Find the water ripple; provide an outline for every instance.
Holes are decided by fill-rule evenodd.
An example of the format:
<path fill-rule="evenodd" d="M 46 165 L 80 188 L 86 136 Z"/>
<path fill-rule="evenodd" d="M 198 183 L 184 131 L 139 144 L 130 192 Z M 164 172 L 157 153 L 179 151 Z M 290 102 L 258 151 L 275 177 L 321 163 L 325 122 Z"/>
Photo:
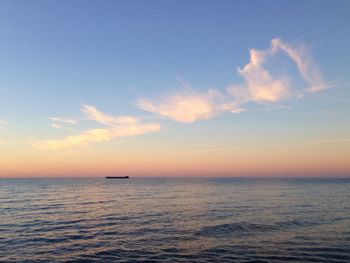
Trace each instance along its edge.
<path fill-rule="evenodd" d="M 92 180 L 1 180 L 0 197 L 0 262 L 7 262 L 350 262 L 350 180 L 302 180 L 182 179 L 133 179 L 124 181 Z"/>

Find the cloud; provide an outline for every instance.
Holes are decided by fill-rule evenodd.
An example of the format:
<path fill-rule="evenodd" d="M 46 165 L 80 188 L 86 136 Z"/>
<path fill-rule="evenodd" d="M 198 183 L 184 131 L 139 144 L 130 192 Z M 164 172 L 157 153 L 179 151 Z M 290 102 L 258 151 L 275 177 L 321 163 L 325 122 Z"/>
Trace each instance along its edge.
<path fill-rule="evenodd" d="M 278 38 L 274 38 L 266 50 L 250 49 L 250 60 L 245 66 L 237 69 L 237 73 L 244 79 L 243 83 L 230 84 L 223 92 L 213 88 L 205 91 L 195 91 L 180 79 L 184 87 L 182 90 L 151 99 L 145 98 L 139 98 L 136 103 L 137 107 L 141 109 L 171 120 L 184 123 L 191 123 L 198 120 L 206 120 L 217 116 L 225 112 L 238 113 L 245 111 L 252 101 L 268 108 L 279 108 L 284 107 L 281 103 L 293 98 L 299 98 L 308 93 L 316 93 L 333 86 L 324 82 L 321 74 L 304 45 L 294 45 L 285 42 Z M 161 127 L 159 123 L 143 123 L 136 116 L 112 116 L 102 112 L 90 105 L 82 105 L 83 118 L 77 119 L 62 117 L 49 117 L 54 122 L 51 127 L 74 131 L 73 129 L 62 126 L 58 123 L 78 125 L 78 120 L 86 120 L 105 125 L 105 128 L 93 129 L 88 129 L 76 134 L 57 140 L 39 140 L 32 145 L 36 148 L 56 150 L 112 140 L 118 138 L 138 135 L 150 132 L 160 131 Z M 299 78 L 304 81 L 305 87 L 297 89 L 293 87 L 293 77 L 289 74 L 278 74 L 281 70 L 269 66 L 274 57 L 282 53 L 296 65 Z"/>
<path fill-rule="evenodd" d="M 188 87 L 188 85 L 184 85 L 187 89 L 182 91 L 176 92 L 154 99 L 139 98 L 136 104 L 138 108 L 151 112 L 178 122 L 189 123 L 199 120 L 205 120 L 216 116 L 226 111 L 234 113 L 239 113 L 246 109 L 245 104 L 252 102 L 267 105 L 293 98 L 301 97 L 306 93 L 313 93 L 321 91 L 332 86 L 323 81 L 321 74 L 306 49 L 303 45 L 292 45 L 285 42 L 278 38 L 271 39 L 270 47 L 264 50 L 250 49 L 250 61 L 242 68 L 237 68 L 237 73 L 243 78 L 245 82 L 240 84 L 233 84 L 228 87 L 225 92 L 220 92 L 219 90 L 211 89 L 205 92 L 197 92 Z M 293 78 L 287 74 L 283 74 L 271 73 L 271 68 L 268 68 L 266 64 L 280 53 L 284 54 L 295 64 L 301 78 L 305 82 L 305 86 L 302 90 L 293 88 Z M 279 71 L 278 67 L 275 71 Z"/>
<path fill-rule="evenodd" d="M 98 111 L 95 107 L 87 105 L 82 105 L 82 110 L 85 114 L 87 119 L 90 120 L 107 125 L 112 125 L 110 126 L 119 125 L 128 125 L 137 124 L 139 120 L 135 117 L 129 116 L 110 116 L 102 112 Z"/>
<path fill-rule="evenodd" d="M 216 101 L 221 99 L 221 94 L 214 90 L 209 90 L 203 93 L 199 93 L 192 90 L 185 90 L 161 97 L 158 101 L 154 100 L 150 100 L 142 98 L 137 101 L 137 106 L 141 109 L 163 116 L 175 121 L 186 123 L 190 123 L 197 120 L 203 120 L 208 119 L 217 115 L 223 111 L 222 107 Z"/>
<path fill-rule="evenodd" d="M 64 138 L 55 140 L 37 140 L 32 144 L 33 148 L 44 150 L 61 150 L 73 147 L 78 147 L 94 143 L 109 141 L 118 138 L 135 136 L 150 132 L 158 132 L 161 128 L 160 124 L 156 123 L 147 123 L 145 124 L 141 123 L 139 119 L 131 116 L 110 116 L 102 112 L 98 111 L 95 107 L 87 105 L 83 105 L 82 110 L 86 115 L 86 119 L 106 125 L 106 128 L 90 129 L 83 131 L 77 134 L 68 136 Z M 56 124 L 52 124 L 52 128 L 66 128 Z"/>
<path fill-rule="evenodd" d="M 64 117 L 49 117 L 48 119 L 54 122 L 51 125 L 51 127 L 57 129 L 61 129 L 66 130 L 71 132 L 75 132 L 75 130 L 69 127 L 61 126 L 63 125 L 57 123 L 62 123 L 72 125 L 76 125 L 78 122 L 78 120 L 76 119 Z"/>
<path fill-rule="evenodd" d="M 52 128 L 61 129 L 73 132 L 75 132 L 75 130 L 68 127 L 65 127 L 55 123 L 51 124 L 51 126 Z"/>
<path fill-rule="evenodd" d="M 271 39 L 271 44 L 269 48 L 265 50 L 250 49 L 250 62 L 241 69 L 238 69 L 238 73 L 245 79 L 245 83 L 240 85 L 232 85 L 227 89 L 227 93 L 234 97 L 237 103 L 245 103 L 249 101 L 253 101 L 259 103 L 272 103 L 289 98 L 301 96 L 306 93 L 313 93 L 318 92 L 330 87 L 330 85 L 324 82 L 316 64 L 313 61 L 304 45 L 295 46 L 284 42 L 278 38 Z M 278 54 L 279 52 L 283 52 L 290 60 L 294 62 L 301 77 L 306 84 L 306 87 L 301 90 L 297 91 L 291 87 L 290 80 L 290 76 L 283 75 L 281 76 L 272 75 L 265 67 L 268 61 Z"/>
<path fill-rule="evenodd" d="M 276 51 L 279 49 L 283 51 L 294 61 L 297 66 L 299 72 L 302 77 L 309 85 L 309 87 L 305 88 L 303 92 L 310 92 L 312 93 L 321 91 L 329 87 L 323 80 L 322 76 L 317 66 L 313 61 L 307 50 L 304 45 L 294 46 L 284 42 L 280 38 L 275 38 L 271 40 L 272 48 L 271 46 L 272 51 Z"/>
<path fill-rule="evenodd" d="M 271 39 L 270 47 L 264 50 L 250 49 L 250 61 L 242 68 L 237 69 L 238 74 L 244 78 L 245 82 L 240 84 L 233 84 L 228 87 L 225 92 L 220 92 L 219 90 L 211 89 L 205 92 L 196 92 L 186 86 L 187 90 L 172 93 L 156 99 L 139 98 L 136 104 L 138 108 L 151 112 L 178 122 L 189 123 L 199 120 L 209 119 L 226 111 L 234 113 L 238 113 L 245 110 L 244 103 L 253 102 L 265 105 L 303 96 L 306 93 L 313 93 L 321 91 L 331 86 L 323 81 L 321 74 L 306 49 L 303 45 L 292 45 L 285 42 L 278 38 Z M 307 86 L 301 90 L 293 89 L 291 83 L 291 77 L 285 74 L 281 75 L 272 74 L 265 65 L 274 57 L 280 53 L 284 53 L 295 64 L 300 75 Z"/>
<path fill-rule="evenodd" d="M 4 120 L 0 119 L 0 125 L 4 125 L 8 123 Z"/>
<path fill-rule="evenodd" d="M 250 53 L 250 62 L 242 69 L 238 69 L 238 73 L 246 80 L 246 84 L 243 91 L 241 91 L 243 95 L 240 95 L 244 98 L 243 102 L 244 101 L 252 100 L 258 102 L 274 102 L 279 100 L 288 96 L 288 80 L 284 77 L 272 77 L 268 70 L 264 69 L 263 65 L 269 55 L 269 50 L 265 51 L 259 51 L 251 48 Z M 229 89 L 228 92 L 230 95 L 234 94 L 234 89 Z"/>
<path fill-rule="evenodd" d="M 33 143 L 33 147 L 37 149 L 41 149 L 60 150 L 69 148 L 74 147 L 78 147 L 94 143 L 109 141 L 115 139 L 115 138 L 128 137 L 139 135 L 150 132 L 156 132 L 160 130 L 160 124 L 134 124 L 118 127 L 104 128 L 98 129 L 90 129 L 76 135 L 71 135 L 59 140 L 50 140 L 38 141 Z"/>
<path fill-rule="evenodd" d="M 77 120 L 71 118 L 61 117 L 49 117 L 48 119 L 53 121 L 56 122 L 61 122 L 69 124 L 77 124 Z"/>

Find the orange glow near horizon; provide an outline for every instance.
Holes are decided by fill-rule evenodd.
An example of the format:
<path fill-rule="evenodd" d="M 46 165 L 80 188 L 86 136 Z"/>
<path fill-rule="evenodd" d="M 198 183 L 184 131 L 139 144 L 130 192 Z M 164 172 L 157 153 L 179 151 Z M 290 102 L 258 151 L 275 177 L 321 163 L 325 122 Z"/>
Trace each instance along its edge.
<path fill-rule="evenodd" d="M 237 151 L 230 149 L 185 149 L 181 151 L 178 149 L 166 152 L 155 149 L 146 151 L 135 150 L 131 151 L 116 151 L 88 148 L 66 152 L 37 152 L 15 153 L 0 156 L 2 160 L 0 168 L 0 177 L 4 178 L 13 177 L 101 177 L 107 175 L 122 175 L 154 177 L 165 177 L 169 176 L 192 177 L 202 176 L 211 177 L 219 176 L 230 177 L 310 177 L 315 176 L 322 177 L 345 176 L 350 175 L 350 165 L 347 157 L 347 148 L 338 148 L 332 149 L 328 144 L 327 148 L 318 146 L 306 149 L 298 148 L 284 152 L 280 149 L 268 149 Z"/>

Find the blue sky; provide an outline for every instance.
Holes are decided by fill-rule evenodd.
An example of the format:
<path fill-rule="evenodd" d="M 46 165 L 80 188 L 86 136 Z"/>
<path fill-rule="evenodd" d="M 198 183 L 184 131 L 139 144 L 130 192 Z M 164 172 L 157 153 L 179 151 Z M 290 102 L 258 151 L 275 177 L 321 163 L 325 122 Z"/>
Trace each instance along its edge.
<path fill-rule="evenodd" d="M 225 95 L 227 87 L 244 83 L 244 77 L 237 72 L 238 68 L 243 69 L 250 61 L 249 49 L 268 50 L 272 39 L 277 38 L 291 46 L 304 46 L 325 83 L 333 83 L 331 88 L 312 94 L 306 94 L 303 98 L 271 103 L 273 107 L 252 100 L 244 105 L 245 111 L 238 114 L 224 113 L 186 124 L 162 116 L 158 122 L 164 131 L 141 138 L 147 142 L 165 145 L 179 144 L 196 146 L 205 143 L 218 146 L 235 140 L 257 141 L 269 138 L 284 141 L 303 141 L 311 138 L 336 139 L 347 139 L 349 130 L 349 82 L 350 54 L 347 49 L 350 45 L 350 1 L 0 1 L 0 115 L 4 132 L 0 141 L 21 141 L 25 149 L 32 139 L 58 139 L 70 135 L 66 129 L 54 129 L 49 117 L 82 118 L 82 105 L 91 105 L 100 111 L 113 116 L 127 115 L 154 119 L 157 112 L 138 107 L 139 98 L 145 98 L 153 101 L 189 86 L 195 93 L 204 94 L 211 88 Z M 281 60 L 294 85 L 305 84 L 292 61 L 282 54 Z M 79 131 L 89 128 L 91 124 L 82 121 Z"/>

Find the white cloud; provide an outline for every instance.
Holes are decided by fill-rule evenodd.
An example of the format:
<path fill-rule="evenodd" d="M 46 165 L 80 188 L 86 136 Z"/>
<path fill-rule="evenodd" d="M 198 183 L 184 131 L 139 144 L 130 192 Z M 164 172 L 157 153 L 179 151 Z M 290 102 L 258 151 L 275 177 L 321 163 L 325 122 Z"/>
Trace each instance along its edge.
<path fill-rule="evenodd" d="M 321 91 L 331 86 L 325 83 L 316 65 L 303 45 L 292 45 L 282 41 L 279 37 L 271 40 L 271 46 L 264 50 L 250 49 L 250 62 L 242 68 L 237 69 L 238 74 L 243 77 L 244 82 L 239 84 L 231 84 L 224 93 L 214 89 L 198 92 L 190 88 L 187 84 L 180 80 L 184 87 L 183 90 L 162 96 L 155 99 L 139 98 L 135 104 L 138 108 L 178 122 L 189 123 L 199 120 L 204 120 L 212 118 L 224 112 L 238 113 L 246 110 L 249 102 L 255 102 L 266 107 L 281 108 L 280 103 L 292 98 L 300 98 L 306 93 L 313 93 Z M 134 116 L 110 116 L 89 105 L 82 105 L 81 111 L 85 114 L 84 119 L 103 124 L 107 128 L 95 129 L 88 129 L 76 134 L 57 140 L 41 140 L 34 143 L 34 147 L 42 149 L 61 149 L 94 143 L 108 141 L 116 138 L 132 136 L 161 130 L 160 123 L 141 123 L 140 119 Z M 285 54 L 295 64 L 301 78 L 305 83 L 305 87 L 297 90 L 293 87 L 293 77 L 287 74 L 279 75 L 266 65 L 271 59 L 281 53 Z M 72 129 L 62 126 L 58 123 L 72 124 L 77 125 L 79 119 L 60 117 L 49 117 L 53 122 L 52 127 L 73 131 Z"/>
<path fill-rule="evenodd" d="M 276 38 L 271 40 L 272 46 L 272 50 L 275 51 L 279 49 L 283 51 L 294 61 L 297 66 L 298 70 L 302 77 L 307 83 L 309 86 L 304 89 L 304 91 L 313 93 L 321 91 L 329 87 L 323 80 L 322 76 L 318 69 L 317 65 L 313 61 L 313 60 L 303 45 L 293 46 L 289 44 L 284 42 L 280 38 Z"/>
<path fill-rule="evenodd" d="M 258 102 L 274 102 L 284 98 L 288 96 L 288 80 L 284 77 L 272 77 L 268 70 L 264 69 L 263 65 L 267 58 L 270 54 L 269 50 L 265 51 L 259 51 L 251 48 L 250 53 L 250 62 L 242 69 L 238 69 L 238 73 L 246 80 L 246 85 L 243 91 L 240 91 L 244 94 L 248 94 L 247 100 L 252 100 Z M 227 93 L 232 94 L 232 90 L 229 89 Z"/>
<path fill-rule="evenodd" d="M 110 126 L 119 125 L 126 125 L 137 124 L 139 120 L 135 117 L 131 116 L 111 116 L 97 110 L 95 107 L 87 105 L 82 105 L 82 110 L 85 114 L 87 119 L 90 120 L 107 125 L 112 125 Z"/>
<path fill-rule="evenodd" d="M 259 103 L 272 103 L 292 97 L 297 97 L 307 92 L 312 93 L 321 91 L 331 86 L 324 82 L 316 64 L 313 61 L 306 49 L 303 45 L 294 46 L 284 42 L 280 38 L 271 39 L 271 47 L 265 50 L 250 49 L 250 62 L 241 69 L 238 69 L 238 73 L 245 79 L 245 83 L 242 85 L 232 85 L 227 89 L 227 93 L 234 97 L 235 101 L 238 103 L 244 103 L 249 101 L 253 101 Z M 279 76 L 273 75 L 265 68 L 265 64 L 273 57 L 277 55 L 279 51 L 285 53 L 296 65 L 301 77 L 306 82 L 306 87 L 301 90 L 297 91 L 291 87 L 290 77 L 285 75 Z"/>
<path fill-rule="evenodd" d="M 271 40 L 271 44 L 269 48 L 262 50 L 250 49 L 250 62 L 242 68 L 238 68 L 238 74 L 242 76 L 245 82 L 241 84 L 233 84 L 226 89 L 226 94 L 212 88 L 206 92 L 198 92 L 194 91 L 185 84 L 186 90 L 166 95 L 157 99 L 153 99 L 139 98 L 136 104 L 139 108 L 179 122 L 190 123 L 195 121 L 208 119 L 218 115 L 225 111 L 236 113 L 244 111 L 243 105 L 249 102 L 255 102 L 264 105 L 273 104 L 292 98 L 296 98 L 300 97 L 306 93 L 315 93 L 332 86 L 323 82 L 322 77 L 316 65 L 303 45 L 291 45 L 277 38 Z M 304 80 L 306 87 L 300 90 L 293 89 L 292 77 L 286 74 L 277 75 L 270 72 L 265 65 L 274 57 L 280 53 L 284 53 L 291 61 L 295 63 L 302 80 Z"/>
<path fill-rule="evenodd" d="M 88 129 L 77 134 L 68 136 L 64 138 L 55 140 L 38 140 L 33 143 L 32 146 L 37 149 L 48 150 L 59 150 L 87 145 L 93 143 L 103 142 L 112 140 L 116 138 L 127 137 L 144 134 L 144 133 L 161 131 L 160 123 L 141 123 L 139 119 L 131 116 L 110 116 L 102 112 L 98 111 L 95 107 L 87 105 L 83 105 L 82 110 L 86 115 L 87 119 L 106 125 L 106 128 L 94 129 Z M 62 128 L 70 131 L 74 130 L 56 124 L 52 124 L 52 128 Z"/>
<path fill-rule="evenodd" d="M 160 124 L 133 124 L 123 126 L 98 129 L 91 129 L 81 132 L 80 134 L 68 136 L 62 139 L 54 140 L 41 140 L 33 143 L 33 147 L 37 149 L 50 150 L 60 150 L 69 148 L 74 147 L 78 147 L 94 143 L 109 141 L 115 139 L 115 138 L 128 137 L 139 135 L 150 132 L 156 132 L 160 130 Z"/>
<path fill-rule="evenodd" d="M 54 123 L 52 124 L 51 125 L 52 128 L 61 129 L 73 132 L 75 132 L 75 130 L 71 128 L 59 125 L 59 124 Z"/>
<path fill-rule="evenodd" d="M 77 124 L 77 120 L 71 118 L 61 117 L 49 117 L 48 119 L 53 121 L 56 122 L 61 122 L 69 124 Z"/>
<path fill-rule="evenodd" d="M 155 113 L 168 118 L 172 120 L 181 122 L 186 123 L 190 123 L 197 120 L 203 120 L 208 119 L 219 114 L 223 110 L 220 104 L 216 101 L 221 99 L 221 94 L 214 90 L 209 90 L 204 93 L 198 93 L 194 91 L 190 90 L 183 90 L 183 91 L 171 94 L 163 97 L 159 100 L 150 100 L 142 98 L 137 101 L 137 106 L 142 109 L 150 112 Z"/>
<path fill-rule="evenodd" d="M 301 96 L 306 93 L 313 93 L 318 92 L 330 87 L 332 86 L 324 82 L 316 64 L 313 61 L 306 49 L 303 45 L 294 46 L 285 42 L 278 38 L 271 39 L 271 46 L 265 50 L 250 49 L 250 62 L 241 69 L 238 69 L 238 73 L 245 79 L 245 83 L 239 86 L 233 85 L 227 89 L 227 93 L 234 97 L 237 102 L 244 103 L 251 100 L 259 103 L 273 103 L 288 98 Z M 274 76 L 264 67 L 267 61 L 278 54 L 279 51 L 283 52 L 296 64 L 299 74 L 306 83 L 306 87 L 301 90 L 297 91 L 291 88 L 289 77 L 285 76 Z"/>

